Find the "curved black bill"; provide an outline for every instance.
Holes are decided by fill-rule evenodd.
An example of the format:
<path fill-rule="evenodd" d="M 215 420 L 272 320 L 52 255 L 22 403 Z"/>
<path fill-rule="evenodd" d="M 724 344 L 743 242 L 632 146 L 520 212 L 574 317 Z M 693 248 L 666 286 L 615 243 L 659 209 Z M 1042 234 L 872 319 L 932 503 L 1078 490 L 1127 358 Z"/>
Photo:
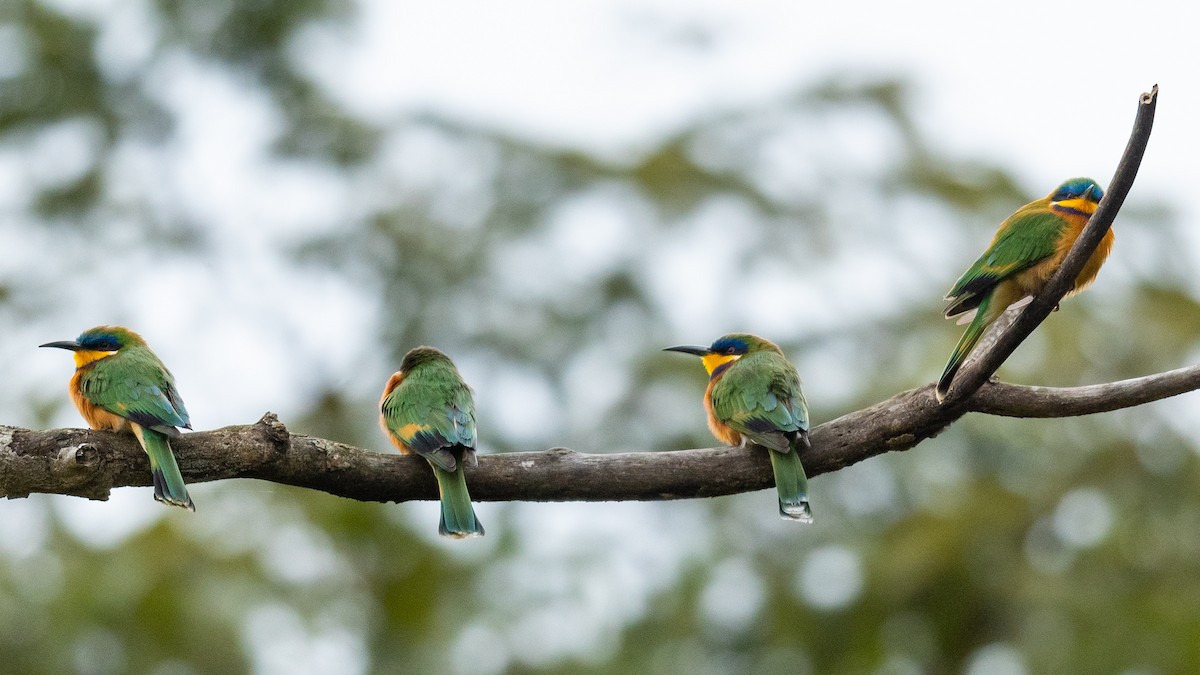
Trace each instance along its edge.
<path fill-rule="evenodd" d="M 82 345 L 75 341 L 56 341 L 39 345 L 39 348 L 57 348 L 75 351 L 82 349 Z"/>
<path fill-rule="evenodd" d="M 709 347 L 682 345 L 684 346 L 674 346 L 663 349 L 663 351 L 675 351 L 700 356 L 704 356 L 711 353 Z"/>

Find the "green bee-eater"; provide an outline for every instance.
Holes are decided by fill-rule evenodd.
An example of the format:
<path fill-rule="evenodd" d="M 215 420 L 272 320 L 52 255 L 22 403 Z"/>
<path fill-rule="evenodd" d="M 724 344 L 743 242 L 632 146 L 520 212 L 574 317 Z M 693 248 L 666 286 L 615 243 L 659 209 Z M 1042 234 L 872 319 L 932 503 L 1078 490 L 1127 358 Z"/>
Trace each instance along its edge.
<path fill-rule="evenodd" d="M 799 376 L 780 348 L 770 341 L 748 334 L 730 334 L 717 339 L 710 347 L 678 346 L 666 349 L 700 356 L 710 378 L 704 398 L 709 428 L 717 439 L 730 445 L 756 444 L 768 449 L 778 494 L 780 516 L 786 519 L 812 523 L 812 516 L 807 493 L 807 480 L 799 455 L 800 449 L 809 447 L 809 418 Z"/>
<path fill-rule="evenodd" d="M 937 385 L 936 394 L 939 401 L 944 399 L 959 368 L 983 334 L 1012 304 L 1027 302 L 1040 291 L 1059 268 L 1103 196 L 1103 189 L 1089 178 L 1075 178 L 1065 182 L 1047 197 L 1027 204 L 1003 221 L 988 248 L 954 285 L 945 298 L 951 302 L 944 312 L 947 318 L 963 315 L 959 323 L 971 322 L 957 345 Z M 1078 275 L 1068 296 L 1080 292 L 1093 281 L 1112 248 L 1115 236 L 1110 229 Z"/>
<path fill-rule="evenodd" d="M 85 331 L 74 341 L 51 342 L 40 346 L 73 350 L 76 369 L 69 386 L 71 399 L 91 428 L 99 430 L 131 431 L 149 457 L 152 472 L 155 500 L 195 511 L 168 440 L 181 434 L 176 427 L 191 428 L 189 415 L 175 387 L 173 376 L 137 333 L 123 327 L 99 326 Z"/>
<path fill-rule="evenodd" d="M 437 480 L 441 503 L 440 534 L 455 538 L 484 535 L 484 529 L 473 509 L 464 475 L 464 464 L 477 465 L 475 411 L 471 391 L 448 356 L 434 348 L 422 346 L 412 349 L 404 356 L 399 370 L 387 382 L 380 403 L 382 428 L 393 443 L 405 454 L 415 453 L 428 461 Z"/>

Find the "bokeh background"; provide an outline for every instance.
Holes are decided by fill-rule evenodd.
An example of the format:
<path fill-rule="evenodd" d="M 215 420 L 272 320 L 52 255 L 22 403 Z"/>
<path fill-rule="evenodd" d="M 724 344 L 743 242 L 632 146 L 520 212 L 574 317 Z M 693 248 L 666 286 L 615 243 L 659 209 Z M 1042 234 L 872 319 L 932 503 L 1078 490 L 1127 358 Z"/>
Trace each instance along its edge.
<path fill-rule="evenodd" d="M 1127 138 L 1140 91 L 1162 84 L 1158 121 L 1139 180 L 1117 222 L 1118 246 L 1094 288 L 1053 315 L 1000 372 L 1006 380 L 1063 386 L 1108 381 L 1200 362 L 1200 245 L 1194 200 L 1200 107 L 1194 5 L 1018 2 L 976 8 L 962 3 L 612 2 L 13 0 L 0 9 L 0 423 L 39 428 L 82 425 L 65 395 L 70 359 L 35 346 L 107 322 L 138 329 L 173 370 L 198 430 L 251 422 L 271 409 L 293 429 L 390 453 L 373 419 L 379 389 L 410 346 L 433 343 L 451 354 L 476 390 L 482 452 L 569 448 L 605 452 L 711 446 L 700 405 L 705 376 L 694 361 L 658 350 L 740 329 L 776 339 L 800 369 L 816 423 L 934 380 L 960 331 L 940 318 L 941 296 L 1009 212 L 1076 174 L 1108 181 Z M 817 525 L 802 528 L 776 519 L 773 492 L 673 503 L 478 505 L 486 539 L 439 541 L 434 504 L 367 504 L 250 480 L 194 485 L 195 515 L 155 505 L 147 488 L 118 489 L 108 503 L 45 495 L 0 503 L 0 665 L 9 673 L 730 673 L 1174 673 L 1200 670 L 1200 397 L 1194 395 L 1079 420 L 1030 421 L 972 416 L 912 451 L 880 457 L 813 481 Z"/>

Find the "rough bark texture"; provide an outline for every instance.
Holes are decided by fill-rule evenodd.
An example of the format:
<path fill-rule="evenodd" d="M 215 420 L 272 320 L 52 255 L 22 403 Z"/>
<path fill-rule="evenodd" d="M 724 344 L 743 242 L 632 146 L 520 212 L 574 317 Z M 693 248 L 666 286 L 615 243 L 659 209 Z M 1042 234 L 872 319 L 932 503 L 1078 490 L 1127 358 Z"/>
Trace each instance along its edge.
<path fill-rule="evenodd" d="M 479 501 L 604 501 L 677 499 L 717 496 L 768 488 L 774 484 L 768 458 L 762 448 L 720 448 L 592 455 L 558 447 L 547 451 L 481 456 L 477 468 L 467 470 L 472 496 Z M 882 402 L 817 426 L 812 433 L 812 447 L 802 457 L 810 476 L 830 472 L 889 451 L 906 450 L 935 435 L 968 412 L 1023 417 L 1059 417 L 1097 413 L 1141 404 L 1200 388 L 1200 365 L 1122 382 L 1072 388 L 1028 387 L 989 381 L 965 402 L 952 406 L 938 405 L 931 385 L 900 393 Z M 270 412 L 255 424 L 187 434 L 172 442 L 184 477 L 190 483 L 237 478 L 256 478 L 366 501 L 400 501 L 437 498 L 436 486 L 425 462 L 416 457 L 366 450 L 323 439 L 293 434 Z M 150 484 L 149 462 L 131 435 L 80 429 L 29 430 L 0 425 L 0 496 L 16 498 L 39 492 L 105 499 L 112 487 Z"/>
<path fill-rule="evenodd" d="M 802 457 L 810 475 L 824 474 L 889 451 L 908 449 L 937 434 L 969 411 L 1019 417 L 1057 417 L 1089 414 L 1130 407 L 1200 388 L 1200 365 L 1121 382 L 1066 389 L 1018 386 L 988 380 L 1002 362 L 1051 312 L 1114 219 L 1133 182 L 1150 133 L 1158 87 L 1141 96 L 1133 133 L 1109 190 L 1056 276 L 1030 305 L 997 322 L 960 373 L 945 402 L 938 405 L 931 385 L 900 393 L 884 401 L 820 425 L 812 431 L 812 447 Z M 772 487 L 774 481 L 765 449 L 724 447 L 677 451 L 587 455 L 567 449 L 479 457 L 479 467 L 467 470 L 472 498 L 483 501 L 602 501 L 680 499 L 731 494 Z M 255 424 L 187 434 L 172 443 L 185 479 L 190 483 L 237 478 L 261 479 L 365 501 L 400 501 L 437 498 L 436 485 L 425 462 L 419 458 L 365 450 L 328 440 L 293 434 L 270 412 Z M 132 436 L 80 429 L 30 430 L 0 425 L 0 496 L 18 498 L 41 492 L 105 499 L 113 487 L 150 484 L 149 462 Z"/>

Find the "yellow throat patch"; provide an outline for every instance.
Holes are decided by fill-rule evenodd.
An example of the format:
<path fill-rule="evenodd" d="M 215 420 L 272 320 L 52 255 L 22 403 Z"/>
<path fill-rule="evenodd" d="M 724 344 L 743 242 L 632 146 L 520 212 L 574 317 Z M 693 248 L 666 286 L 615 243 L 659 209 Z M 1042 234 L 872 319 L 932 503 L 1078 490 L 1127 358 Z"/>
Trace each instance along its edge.
<path fill-rule="evenodd" d="M 76 368 L 82 368 L 98 360 L 117 354 L 117 351 L 78 350 L 73 352 Z"/>
<path fill-rule="evenodd" d="M 1083 198 L 1075 198 L 1055 202 L 1051 202 L 1052 206 L 1077 212 L 1090 215 L 1096 211 L 1098 204 Z"/>
<path fill-rule="evenodd" d="M 702 362 L 707 371 L 710 375 L 718 368 L 722 365 L 739 359 L 742 355 L 716 354 L 707 354 L 702 356 Z"/>

